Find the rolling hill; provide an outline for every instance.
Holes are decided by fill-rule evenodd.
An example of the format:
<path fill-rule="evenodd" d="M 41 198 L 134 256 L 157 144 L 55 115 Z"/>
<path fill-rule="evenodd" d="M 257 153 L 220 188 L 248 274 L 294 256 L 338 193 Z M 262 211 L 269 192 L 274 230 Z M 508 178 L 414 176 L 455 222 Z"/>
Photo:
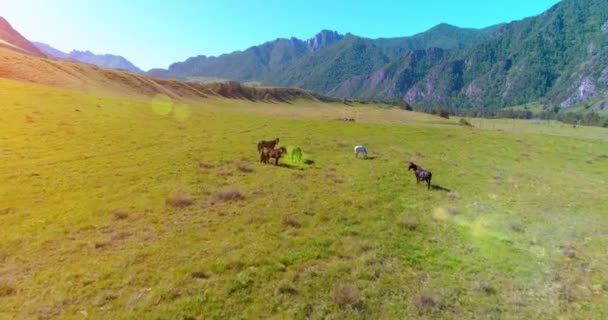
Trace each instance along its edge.
<path fill-rule="evenodd" d="M 82 63 L 34 57 L 22 54 L 6 49 L 0 48 L 0 78 L 15 80 L 82 91 L 123 96 L 140 99 L 147 99 L 162 96 L 181 101 L 211 97 L 215 96 L 236 99 L 244 99 L 252 101 L 288 101 L 298 99 L 303 99 L 319 101 L 332 101 L 327 97 L 305 90 L 290 88 L 256 88 L 248 87 L 236 82 L 201 84 L 183 82 L 174 80 L 155 78 L 136 74 L 121 70 L 107 69 Z"/>
<path fill-rule="evenodd" d="M 0 17 L 0 47 L 15 51 L 29 55 L 39 57 L 46 57 L 46 55 L 42 52 L 35 46 L 12 27 L 8 21 L 2 17 Z"/>

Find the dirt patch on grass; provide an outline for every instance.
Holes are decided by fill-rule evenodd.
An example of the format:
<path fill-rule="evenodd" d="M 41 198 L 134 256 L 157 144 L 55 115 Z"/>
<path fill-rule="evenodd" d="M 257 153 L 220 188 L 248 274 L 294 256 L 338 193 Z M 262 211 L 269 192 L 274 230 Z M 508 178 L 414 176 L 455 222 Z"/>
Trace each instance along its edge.
<path fill-rule="evenodd" d="M 354 307 L 352 308 L 360 307 L 363 303 L 360 291 L 355 285 L 349 284 L 339 285 L 334 291 L 334 300 L 336 304 L 342 307 Z"/>

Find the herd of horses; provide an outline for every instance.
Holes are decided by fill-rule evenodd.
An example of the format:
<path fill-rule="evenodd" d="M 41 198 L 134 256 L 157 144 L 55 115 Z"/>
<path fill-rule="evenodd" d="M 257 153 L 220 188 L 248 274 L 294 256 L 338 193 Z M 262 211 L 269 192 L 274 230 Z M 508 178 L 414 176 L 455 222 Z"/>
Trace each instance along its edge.
<path fill-rule="evenodd" d="M 279 141 L 279 138 L 275 138 L 274 140 L 265 141 L 265 140 L 260 141 L 257 146 L 258 153 L 260 154 L 260 161 L 264 163 L 269 163 L 270 159 L 274 159 L 274 165 L 279 165 L 279 159 L 288 153 L 287 148 L 283 146 L 275 149 L 275 148 Z M 293 148 L 290 154 L 290 158 L 291 162 L 295 163 L 299 163 L 302 158 L 302 152 L 301 148 L 297 147 Z"/>
<path fill-rule="evenodd" d="M 258 142 L 257 149 L 260 156 L 260 161 L 264 163 L 269 163 L 270 159 L 274 159 L 274 164 L 276 167 L 279 163 L 279 159 L 288 153 L 287 148 L 283 146 L 278 148 L 275 148 L 279 142 L 279 138 L 275 138 L 274 140 L 262 140 Z M 431 188 L 432 173 L 413 162 L 409 162 L 408 171 L 413 170 L 417 183 L 425 182 L 429 191 Z M 291 161 L 295 163 L 301 161 L 302 156 L 302 152 L 301 148 L 297 147 L 291 151 L 290 156 Z M 360 154 L 365 158 L 367 158 L 367 150 L 365 146 L 361 145 L 354 146 L 354 155 L 358 158 Z"/>

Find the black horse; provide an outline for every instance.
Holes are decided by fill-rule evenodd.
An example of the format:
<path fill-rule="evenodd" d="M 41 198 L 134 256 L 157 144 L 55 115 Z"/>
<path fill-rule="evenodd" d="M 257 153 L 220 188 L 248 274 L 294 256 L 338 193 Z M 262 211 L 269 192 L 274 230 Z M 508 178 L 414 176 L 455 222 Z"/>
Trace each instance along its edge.
<path fill-rule="evenodd" d="M 421 167 L 412 162 L 409 162 L 409 164 L 408 171 L 413 169 L 418 183 L 421 181 L 426 181 L 428 190 L 430 190 L 431 186 L 432 173 L 429 171 L 425 170 Z"/>
<path fill-rule="evenodd" d="M 274 140 L 267 141 L 263 140 L 259 141 L 259 142 L 257 146 L 258 153 L 262 152 L 264 148 L 270 149 L 271 150 L 275 148 L 276 144 L 278 144 L 279 140 L 279 138 L 275 138 Z"/>

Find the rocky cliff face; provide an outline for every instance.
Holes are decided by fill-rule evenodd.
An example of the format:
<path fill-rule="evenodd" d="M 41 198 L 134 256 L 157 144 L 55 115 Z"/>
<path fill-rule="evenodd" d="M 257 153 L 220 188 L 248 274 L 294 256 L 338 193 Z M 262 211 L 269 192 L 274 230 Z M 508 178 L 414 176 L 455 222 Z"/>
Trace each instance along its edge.
<path fill-rule="evenodd" d="M 313 52 L 315 52 L 323 48 L 331 45 L 339 41 L 343 38 L 343 35 L 340 35 L 337 31 L 323 30 L 317 34 L 312 38 L 308 39 L 306 42 L 307 47 Z"/>

